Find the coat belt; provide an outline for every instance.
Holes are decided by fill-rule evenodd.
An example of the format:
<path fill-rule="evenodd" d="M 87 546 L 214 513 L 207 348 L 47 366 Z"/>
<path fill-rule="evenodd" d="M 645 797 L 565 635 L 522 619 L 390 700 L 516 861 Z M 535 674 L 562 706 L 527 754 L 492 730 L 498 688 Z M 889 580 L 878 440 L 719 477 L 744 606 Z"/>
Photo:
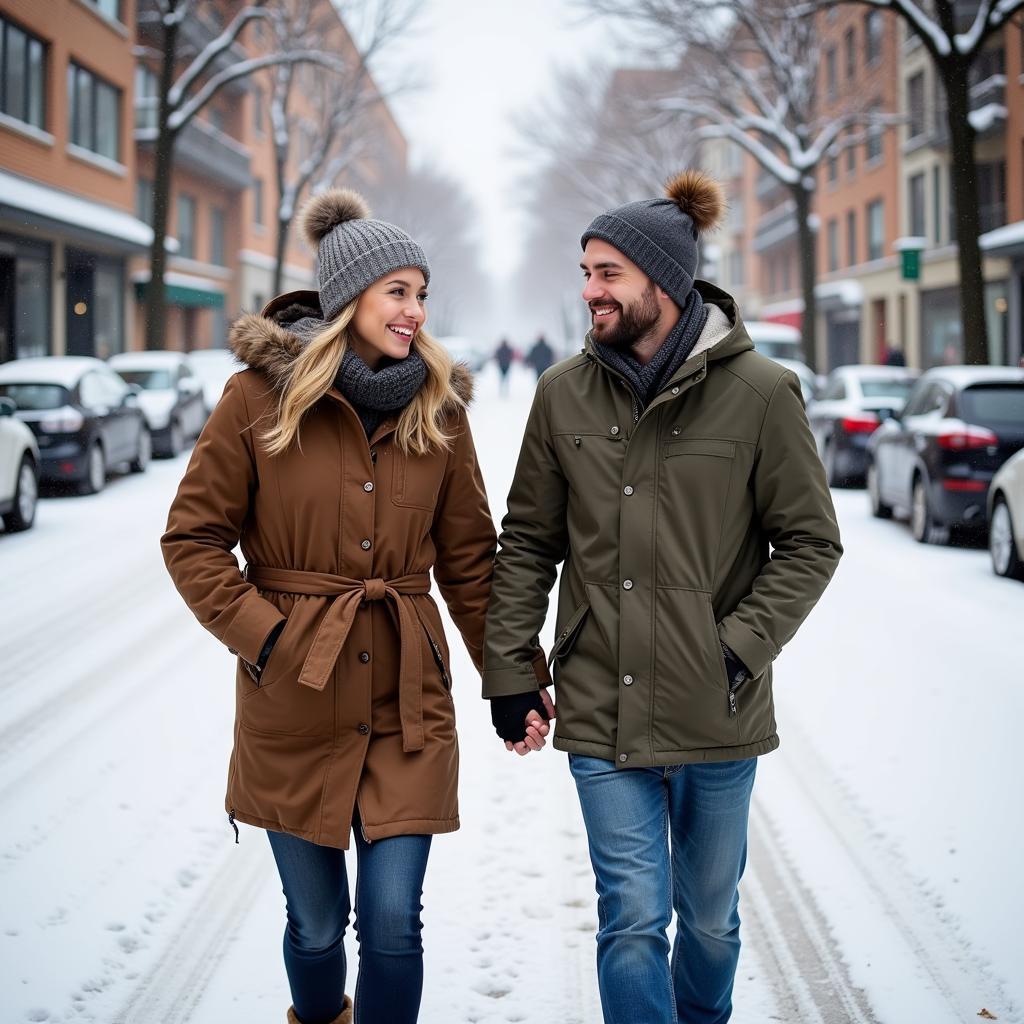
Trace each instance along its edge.
<path fill-rule="evenodd" d="M 389 601 L 396 614 L 400 644 L 399 707 L 405 753 L 422 750 L 424 746 L 422 707 L 423 670 L 420 638 L 414 624 L 420 617 L 411 596 L 430 593 L 429 573 L 415 573 L 389 580 L 379 578 L 360 580 L 327 573 L 277 569 L 247 565 L 245 578 L 261 590 L 332 598 L 327 612 L 322 620 L 306 657 L 298 680 L 300 684 L 322 691 L 351 630 L 358 607 L 366 601 Z"/>

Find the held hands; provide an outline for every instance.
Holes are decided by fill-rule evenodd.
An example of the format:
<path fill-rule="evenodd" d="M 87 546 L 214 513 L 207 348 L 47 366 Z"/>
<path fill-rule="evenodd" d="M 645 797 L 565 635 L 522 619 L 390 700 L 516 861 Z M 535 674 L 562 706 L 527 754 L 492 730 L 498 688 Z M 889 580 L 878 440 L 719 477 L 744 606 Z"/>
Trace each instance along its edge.
<path fill-rule="evenodd" d="M 506 750 L 524 756 L 531 751 L 540 750 L 546 743 L 546 737 L 550 730 L 549 720 L 555 717 L 555 708 L 546 688 L 526 693 L 491 698 L 491 716 L 496 732 L 505 742 Z"/>

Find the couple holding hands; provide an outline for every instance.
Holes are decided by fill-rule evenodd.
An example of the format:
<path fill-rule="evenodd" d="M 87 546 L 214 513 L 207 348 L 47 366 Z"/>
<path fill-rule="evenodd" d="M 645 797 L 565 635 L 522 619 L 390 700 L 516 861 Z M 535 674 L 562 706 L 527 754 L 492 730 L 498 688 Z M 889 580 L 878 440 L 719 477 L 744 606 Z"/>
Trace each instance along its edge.
<path fill-rule="evenodd" d="M 524 755 L 545 745 L 554 713 L 547 665 L 553 664 L 559 719 L 553 746 L 568 753 L 586 825 L 598 896 L 597 971 L 605 1024 L 722 1024 L 729 1019 L 739 948 L 738 885 L 745 862 L 748 808 L 758 756 L 777 747 L 771 664 L 820 598 L 842 554 L 836 518 L 794 374 L 755 352 L 732 297 L 696 277 L 699 237 L 719 221 L 725 203 L 719 185 L 698 171 L 685 171 L 667 182 L 665 196 L 633 202 L 597 216 L 582 236 L 583 295 L 593 322 L 581 353 L 551 367 L 539 379 L 501 529 L 496 536 L 468 420 L 473 380 L 425 330 L 429 265 L 423 249 L 400 228 L 372 218 L 358 194 L 335 188 L 311 199 L 303 213 L 304 233 L 318 251 L 318 289 L 285 294 L 233 323 L 229 344 L 247 368 L 230 379 L 195 448 L 172 505 L 162 546 L 168 573 L 201 624 L 238 655 L 234 736 L 226 801 L 229 819 L 266 829 L 287 902 L 284 956 L 295 1024 L 410 1024 L 418 1017 L 423 977 L 421 899 L 432 835 L 456 831 L 458 752 L 447 640 L 431 592 L 430 571 L 482 679 L 496 732 L 508 749 Z M 360 962 L 353 1000 L 346 995 L 345 933 L 352 909 L 345 854 L 352 840 L 359 870 L 353 901 Z M 547 659 L 537 643 L 560 562 L 556 639 Z M 673 911 L 678 921 L 673 949 L 666 938 Z M 239 542 L 247 565 L 241 572 L 232 551 Z"/>

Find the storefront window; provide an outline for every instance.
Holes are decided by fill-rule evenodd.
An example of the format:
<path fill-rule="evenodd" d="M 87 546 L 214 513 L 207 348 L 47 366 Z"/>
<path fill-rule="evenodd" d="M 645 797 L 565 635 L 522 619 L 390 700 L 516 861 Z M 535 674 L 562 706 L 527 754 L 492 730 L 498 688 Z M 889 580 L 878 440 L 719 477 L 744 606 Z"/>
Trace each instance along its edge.
<path fill-rule="evenodd" d="M 94 276 L 94 320 L 95 354 L 100 358 L 106 358 L 113 354 L 124 350 L 123 325 L 124 318 L 123 313 L 124 293 L 122 281 L 123 275 L 121 264 L 117 262 L 97 261 Z"/>
<path fill-rule="evenodd" d="M 52 352 L 51 337 L 51 250 L 49 244 L 32 242 L 16 236 L 0 234 L 0 360 L 48 355 Z"/>

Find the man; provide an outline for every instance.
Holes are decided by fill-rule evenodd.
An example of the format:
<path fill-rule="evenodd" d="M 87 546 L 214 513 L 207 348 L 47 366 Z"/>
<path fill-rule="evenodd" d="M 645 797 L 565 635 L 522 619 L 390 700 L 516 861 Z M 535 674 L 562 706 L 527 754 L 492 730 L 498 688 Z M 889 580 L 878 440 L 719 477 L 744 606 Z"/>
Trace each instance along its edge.
<path fill-rule="evenodd" d="M 547 342 L 543 334 L 540 334 L 531 348 L 526 358 L 525 362 L 534 369 L 538 379 L 552 364 L 554 360 L 554 353 L 551 347 Z"/>
<path fill-rule="evenodd" d="M 739 949 L 738 884 L 744 867 L 749 802 L 757 758 L 778 746 L 772 696 L 772 662 L 820 598 L 842 553 L 833 504 L 804 413 L 797 376 L 755 352 L 731 296 L 697 280 L 698 235 L 716 225 L 725 206 L 720 187 L 702 174 L 686 171 L 668 183 L 667 198 L 632 203 L 597 217 L 582 236 L 584 292 L 594 323 L 583 353 L 553 366 L 539 381 L 504 519 L 487 622 L 483 686 L 498 734 L 521 755 L 544 746 L 550 703 L 531 666 L 558 563 L 563 562 L 553 660 L 559 720 L 554 746 L 568 752 L 587 830 L 599 898 L 598 979 L 606 1024 L 721 1024 L 729 1019 Z M 674 907 L 678 928 L 670 962 L 666 932 Z"/>

